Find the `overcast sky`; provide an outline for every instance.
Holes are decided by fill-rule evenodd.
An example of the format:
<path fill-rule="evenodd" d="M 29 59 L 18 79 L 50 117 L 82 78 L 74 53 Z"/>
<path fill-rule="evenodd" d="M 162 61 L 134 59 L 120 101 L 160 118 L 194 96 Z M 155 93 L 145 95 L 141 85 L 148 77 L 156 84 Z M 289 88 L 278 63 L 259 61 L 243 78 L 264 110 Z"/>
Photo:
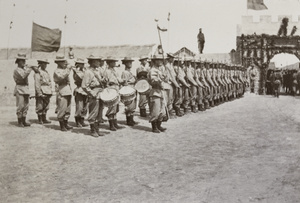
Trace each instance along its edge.
<path fill-rule="evenodd" d="M 201 26 L 206 38 L 205 53 L 227 53 L 236 46 L 236 26 L 240 23 L 242 15 L 300 15 L 300 5 L 299 0 L 265 0 L 264 2 L 269 9 L 264 11 L 254 11 L 246 9 L 247 0 L 67 0 L 0 0 L 0 26 L 1 32 L 0 47 L 7 48 L 9 38 L 9 47 L 30 47 L 31 43 L 31 39 L 32 21 L 44 26 L 51 28 L 60 28 L 63 32 L 63 36 L 62 45 L 84 46 L 85 45 L 112 45 L 135 44 L 139 45 L 146 44 L 159 43 L 155 20 L 153 19 L 159 19 L 159 26 L 169 28 L 169 32 L 163 34 L 163 44 L 166 50 L 174 52 L 184 46 L 197 53 L 197 41 L 196 37 Z M 12 29 L 9 36 L 9 21 L 13 21 Z M 67 15 L 67 25 L 64 27 L 64 16 Z M 168 23 L 167 18 L 170 11 L 170 22 Z"/>

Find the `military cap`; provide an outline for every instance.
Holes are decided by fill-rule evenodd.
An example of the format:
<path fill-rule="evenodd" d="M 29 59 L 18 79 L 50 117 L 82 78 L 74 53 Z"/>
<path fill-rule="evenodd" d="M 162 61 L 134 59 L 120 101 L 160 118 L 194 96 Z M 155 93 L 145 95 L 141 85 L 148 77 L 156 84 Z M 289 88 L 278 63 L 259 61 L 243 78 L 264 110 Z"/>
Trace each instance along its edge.
<path fill-rule="evenodd" d="M 27 60 L 26 55 L 25 53 L 18 53 L 16 59 L 20 59 Z"/>
<path fill-rule="evenodd" d="M 128 61 L 132 61 L 130 62 L 135 61 L 130 57 L 124 57 L 124 59 L 120 60 L 123 62 Z"/>
<path fill-rule="evenodd" d="M 92 54 L 88 57 L 86 58 L 89 60 L 101 60 L 103 59 L 99 56 L 95 56 L 94 54 Z"/>
<path fill-rule="evenodd" d="M 110 56 L 105 59 L 103 60 L 108 61 L 113 61 L 117 62 L 118 60 L 115 58 Z"/>
<path fill-rule="evenodd" d="M 49 64 L 48 59 L 38 59 L 37 62 L 40 63 L 44 63 Z"/>
<path fill-rule="evenodd" d="M 84 59 L 80 58 L 77 58 L 75 61 L 76 64 L 84 64 L 85 62 L 84 63 Z"/>
<path fill-rule="evenodd" d="M 64 55 L 60 54 L 58 55 L 57 55 L 54 61 L 56 62 L 54 63 L 58 62 L 65 61 L 67 61 L 67 60 Z"/>
<path fill-rule="evenodd" d="M 164 56 L 162 54 L 156 54 L 158 55 L 153 55 L 151 59 L 151 60 L 155 60 L 162 59 L 160 60 L 164 59 Z"/>
<path fill-rule="evenodd" d="M 147 56 L 144 56 L 140 57 L 139 61 L 146 60 L 144 59 L 149 59 L 149 57 Z"/>

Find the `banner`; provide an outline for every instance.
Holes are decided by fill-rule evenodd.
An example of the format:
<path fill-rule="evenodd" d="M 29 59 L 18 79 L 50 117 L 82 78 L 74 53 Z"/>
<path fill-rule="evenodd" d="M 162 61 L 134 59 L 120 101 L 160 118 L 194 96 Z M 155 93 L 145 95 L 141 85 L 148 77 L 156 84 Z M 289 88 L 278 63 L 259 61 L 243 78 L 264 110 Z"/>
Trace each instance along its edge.
<path fill-rule="evenodd" d="M 31 47 L 32 51 L 49 52 L 58 51 L 60 47 L 61 41 L 61 37 L 62 33 L 61 30 L 57 29 L 50 29 L 46 27 L 44 27 L 33 22 L 32 33 L 32 40 Z"/>
<path fill-rule="evenodd" d="M 248 0 L 247 4 L 247 8 L 249 9 L 256 10 L 264 10 L 268 9 L 264 3 L 263 0 Z"/>

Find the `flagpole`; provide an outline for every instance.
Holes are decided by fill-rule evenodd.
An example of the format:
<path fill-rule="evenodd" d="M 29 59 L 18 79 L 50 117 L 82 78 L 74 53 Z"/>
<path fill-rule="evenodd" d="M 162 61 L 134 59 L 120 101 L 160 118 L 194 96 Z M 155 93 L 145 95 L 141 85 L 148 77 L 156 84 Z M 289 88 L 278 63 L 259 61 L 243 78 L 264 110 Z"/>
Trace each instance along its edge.
<path fill-rule="evenodd" d="M 13 25 L 14 14 L 15 8 L 14 10 L 15 6 L 15 3 L 13 3 L 13 7 L 11 21 L 10 22 L 8 35 L 7 48 L 7 60 L 9 57 L 9 51 L 10 37 L 11 30 Z"/>
<path fill-rule="evenodd" d="M 32 23 L 32 34 L 33 32 L 33 26 L 35 14 L 35 10 L 33 10 Z M 31 49 L 31 60 L 32 58 L 32 45 L 30 51 Z"/>

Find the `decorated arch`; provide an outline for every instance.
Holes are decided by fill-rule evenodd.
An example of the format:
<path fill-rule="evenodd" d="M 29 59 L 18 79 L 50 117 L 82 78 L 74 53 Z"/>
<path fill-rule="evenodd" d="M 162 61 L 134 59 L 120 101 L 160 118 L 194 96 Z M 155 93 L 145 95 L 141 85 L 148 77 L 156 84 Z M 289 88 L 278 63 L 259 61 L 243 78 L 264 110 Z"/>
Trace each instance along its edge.
<path fill-rule="evenodd" d="M 294 54 L 300 61 L 300 36 L 293 36 L 281 37 L 274 35 L 270 35 L 264 34 L 258 35 L 254 34 L 252 35 L 242 35 L 237 37 L 237 52 L 239 61 L 243 66 L 248 67 L 252 65 L 257 66 L 260 73 L 259 79 L 258 84 L 259 82 L 259 88 L 258 90 L 259 94 L 265 94 L 265 88 L 267 72 L 267 68 L 269 64 L 271 59 L 277 54 L 283 53 Z"/>

